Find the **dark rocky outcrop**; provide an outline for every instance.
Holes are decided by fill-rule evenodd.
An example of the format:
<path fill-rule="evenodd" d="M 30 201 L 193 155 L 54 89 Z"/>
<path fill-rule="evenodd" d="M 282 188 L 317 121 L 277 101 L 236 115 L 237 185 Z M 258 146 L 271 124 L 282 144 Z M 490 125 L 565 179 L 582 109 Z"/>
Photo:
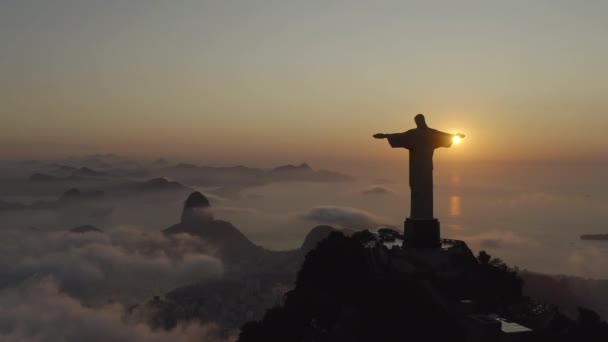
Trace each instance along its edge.
<path fill-rule="evenodd" d="M 192 192 L 186 200 L 183 208 L 180 222 L 183 223 L 192 222 L 198 220 L 209 221 L 213 219 L 213 216 L 209 210 L 210 204 L 209 200 L 200 192 Z"/>
<path fill-rule="evenodd" d="M 201 208 L 205 209 L 210 207 L 210 203 L 209 201 L 202 193 L 198 192 L 193 192 L 193 193 L 189 195 L 184 204 L 184 209 Z"/>
<path fill-rule="evenodd" d="M 576 321 L 565 317 L 555 307 L 537 302 L 522 295 L 522 280 L 513 269 L 482 251 L 477 258 L 466 258 L 464 267 L 443 269 L 439 264 L 428 269 L 434 258 L 444 255 L 451 256 L 439 250 L 387 250 L 381 245 L 370 244 L 371 233 L 364 231 L 347 238 L 341 233 L 334 232 L 309 252 L 297 276 L 295 288 L 285 294 L 283 303 L 269 309 L 261 320 L 248 322 L 242 326 L 239 341 L 482 341 L 514 340 L 523 341 L 605 341 L 608 337 L 608 326 L 593 310 L 579 309 Z M 463 256 L 471 252 L 464 244 Z M 400 263 L 407 263 L 410 267 L 401 267 Z"/>
<path fill-rule="evenodd" d="M 301 254 L 306 255 L 310 251 L 317 247 L 318 243 L 319 243 L 329 236 L 333 232 L 341 232 L 346 235 L 351 235 L 355 232 L 351 230 L 338 229 L 328 225 L 320 225 L 315 227 L 309 232 L 300 248 Z"/>
<path fill-rule="evenodd" d="M 379 277 L 376 271 L 369 262 L 369 252 L 358 239 L 364 235 L 357 234 L 350 238 L 340 233 L 331 233 L 329 237 L 321 242 L 316 248 L 309 252 L 298 274 L 295 289 L 287 293 L 283 304 L 268 310 L 261 321 L 247 323 L 242 328 L 239 341 L 461 341 L 463 333 L 436 300 L 424 279 L 417 279 L 413 274 L 404 274 L 400 277 L 393 276 Z"/>

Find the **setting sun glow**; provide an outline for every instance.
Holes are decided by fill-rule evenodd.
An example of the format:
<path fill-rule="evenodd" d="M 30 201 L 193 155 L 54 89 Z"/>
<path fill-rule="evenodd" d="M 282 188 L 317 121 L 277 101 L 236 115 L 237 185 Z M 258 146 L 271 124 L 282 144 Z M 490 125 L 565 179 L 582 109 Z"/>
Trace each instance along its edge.
<path fill-rule="evenodd" d="M 452 142 L 455 144 L 459 144 L 460 143 L 462 139 L 458 136 L 453 136 L 452 138 Z"/>

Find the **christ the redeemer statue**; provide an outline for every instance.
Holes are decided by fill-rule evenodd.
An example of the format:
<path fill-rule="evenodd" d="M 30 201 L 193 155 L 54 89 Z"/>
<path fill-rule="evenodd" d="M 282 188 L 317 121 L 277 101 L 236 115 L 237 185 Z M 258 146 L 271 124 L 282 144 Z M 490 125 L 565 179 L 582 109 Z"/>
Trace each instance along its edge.
<path fill-rule="evenodd" d="M 380 133 L 373 136 L 378 139 L 387 139 L 392 148 L 406 148 L 410 151 L 409 168 L 409 182 L 411 190 L 411 212 L 405 223 L 405 238 L 404 245 L 414 247 L 434 247 L 439 245 L 439 222 L 433 215 L 433 159 L 434 150 L 441 147 L 450 147 L 453 143 L 454 137 L 465 138 L 463 134 L 449 134 L 428 127 L 423 114 L 419 114 L 414 117 L 417 127 L 402 133 L 386 134 Z"/>

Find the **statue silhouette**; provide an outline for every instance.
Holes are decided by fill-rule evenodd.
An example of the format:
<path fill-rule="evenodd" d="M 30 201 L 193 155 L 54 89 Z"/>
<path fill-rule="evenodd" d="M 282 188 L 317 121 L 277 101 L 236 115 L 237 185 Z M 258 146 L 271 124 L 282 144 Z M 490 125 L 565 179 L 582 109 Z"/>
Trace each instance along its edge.
<path fill-rule="evenodd" d="M 451 147 L 454 136 L 465 138 L 463 134 L 449 134 L 428 127 L 423 114 L 419 114 L 415 116 L 417 128 L 401 133 L 388 134 L 380 133 L 373 135 L 378 139 L 387 139 L 392 148 L 405 148 L 410 151 L 409 168 L 409 181 L 411 192 L 411 213 L 405 224 L 405 233 L 406 241 L 410 237 L 406 244 L 416 247 L 427 247 L 439 245 L 439 221 L 433 217 L 433 159 L 434 150 L 441 147 Z M 414 230 L 418 231 L 422 229 L 428 229 L 432 231 L 416 233 L 417 237 L 413 236 Z M 428 228 L 421 228 L 423 226 Z"/>

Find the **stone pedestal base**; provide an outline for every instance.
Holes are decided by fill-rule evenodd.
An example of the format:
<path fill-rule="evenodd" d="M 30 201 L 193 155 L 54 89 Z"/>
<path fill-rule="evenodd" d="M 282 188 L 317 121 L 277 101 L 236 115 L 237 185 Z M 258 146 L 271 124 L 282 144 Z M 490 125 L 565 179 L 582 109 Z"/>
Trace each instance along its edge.
<path fill-rule="evenodd" d="M 403 244 L 404 248 L 436 248 L 441 246 L 440 239 L 440 222 L 436 219 L 415 219 L 407 218 L 404 224 L 404 240 Z"/>

